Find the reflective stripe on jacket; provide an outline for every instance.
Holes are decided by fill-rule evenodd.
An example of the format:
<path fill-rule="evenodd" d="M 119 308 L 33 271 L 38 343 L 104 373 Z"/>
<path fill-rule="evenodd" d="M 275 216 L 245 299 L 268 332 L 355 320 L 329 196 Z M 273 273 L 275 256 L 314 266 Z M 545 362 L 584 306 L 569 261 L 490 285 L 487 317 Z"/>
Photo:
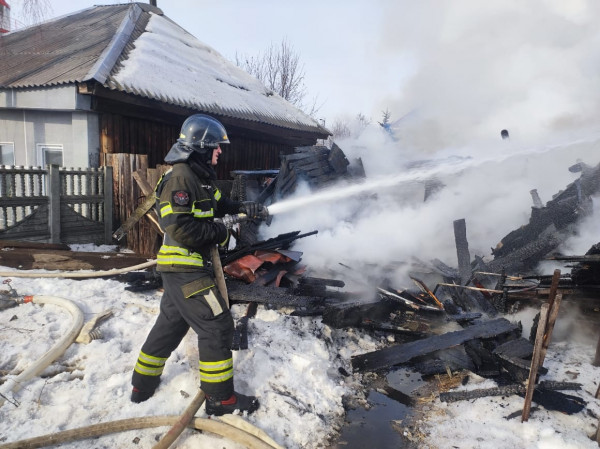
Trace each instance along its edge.
<path fill-rule="evenodd" d="M 157 271 L 194 271 L 205 267 L 205 261 L 210 259 L 210 247 L 227 239 L 227 231 L 223 225 L 214 222 L 217 206 L 222 199 L 221 192 L 209 178 L 202 178 L 186 163 L 176 163 L 159 181 L 156 188 L 157 200 L 157 210 L 159 217 L 159 224 L 165 232 L 162 245 L 157 255 Z"/>

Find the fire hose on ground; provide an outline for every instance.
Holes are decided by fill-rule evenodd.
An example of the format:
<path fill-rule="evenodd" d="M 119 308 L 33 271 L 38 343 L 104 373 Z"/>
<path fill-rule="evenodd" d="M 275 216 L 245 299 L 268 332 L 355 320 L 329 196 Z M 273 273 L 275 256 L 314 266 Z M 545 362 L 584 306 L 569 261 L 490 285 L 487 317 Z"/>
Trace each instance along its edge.
<path fill-rule="evenodd" d="M 163 416 L 128 419 L 90 426 L 82 428 L 0 445 L 0 449 L 19 448 L 30 448 L 43 447 L 84 438 L 88 438 L 125 430 L 172 425 L 171 428 L 153 449 L 166 449 L 175 441 L 186 427 L 209 431 L 230 439 L 249 448 L 264 449 L 281 448 L 261 430 L 240 418 L 238 422 L 234 417 L 222 418 L 229 423 L 193 417 L 204 401 L 204 393 L 200 390 L 192 402 L 180 417 Z M 51 304 L 61 306 L 71 313 L 73 320 L 71 328 L 57 343 L 38 360 L 16 377 L 7 381 L 0 389 L 0 407 L 5 403 L 7 393 L 18 391 L 24 383 L 40 373 L 55 360 L 62 355 L 71 344 L 75 341 L 83 326 L 84 320 L 83 314 L 77 305 L 71 301 L 60 297 L 37 295 L 14 298 L 17 303 Z"/>
<path fill-rule="evenodd" d="M 76 304 L 69 300 L 63 298 L 52 296 L 35 295 L 33 296 L 25 296 L 15 300 L 20 303 L 53 304 L 64 308 L 73 316 L 73 322 L 70 330 L 48 351 L 23 372 L 13 379 L 10 379 L 0 387 L 0 406 L 6 401 L 6 395 L 12 391 L 18 391 L 24 383 L 40 373 L 55 360 L 62 355 L 78 336 L 83 326 L 84 321 L 84 317 L 82 312 Z"/>
<path fill-rule="evenodd" d="M 175 425 L 181 418 L 177 416 L 150 416 L 152 417 L 132 418 L 92 425 L 85 427 L 60 432 L 10 443 L 0 444 L 0 449 L 29 449 L 40 448 L 90 438 L 96 438 L 107 434 L 131 430 Z M 281 448 L 278 445 L 274 446 L 247 432 L 224 422 L 212 419 L 200 418 L 193 418 L 186 427 L 209 432 L 229 439 L 250 449 L 266 449 Z"/>
<path fill-rule="evenodd" d="M 156 260 L 150 260 L 150 261 L 140 264 L 119 269 L 114 269 L 102 271 L 79 271 L 54 273 L 42 272 L 44 273 L 27 271 L 28 272 L 8 271 L 0 272 L 0 277 L 50 278 L 82 278 L 105 277 L 121 274 L 132 271 L 144 269 L 156 265 Z"/>
<path fill-rule="evenodd" d="M 204 430 L 226 437 L 249 448 L 264 449 L 282 448 L 263 431 L 235 415 L 221 417 L 221 421 L 193 417 L 206 398 L 201 390 L 180 417 L 163 416 L 128 419 L 90 426 L 0 445 L 0 449 L 19 448 L 34 448 L 48 446 L 85 438 L 90 438 L 120 431 L 171 425 L 169 430 L 152 449 L 166 449 L 176 440 L 186 427 Z M 33 302 L 43 304 L 54 304 L 64 307 L 72 314 L 74 321 L 72 328 L 56 345 L 34 364 L 11 381 L 11 387 L 3 386 L 0 390 L 0 407 L 4 402 L 8 393 L 20 389 L 23 383 L 40 373 L 57 358 L 75 341 L 83 326 L 83 313 L 72 301 L 57 297 L 37 295 L 14 299 L 19 303 Z M 153 260 L 148 262 L 127 268 L 93 272 L 59 273 L 38 273 L 0 272 L 0 276 L 27 277 L 46 277 L 82 278 L 110 276 L 149 267 L 155 265 L 157 261 Z M 216 268 L 217 282 L 224 297 L 228 300 L 224 279 L 218 276 L 223 274 L 216 246 L 213 255 L 213 262 L 218 261 Z M 245 213 L 234 216 L 227 216 L 223 219 L 228 227 L 247 219 Z M 263 215 L 268 216 L 265 208 Z"/>

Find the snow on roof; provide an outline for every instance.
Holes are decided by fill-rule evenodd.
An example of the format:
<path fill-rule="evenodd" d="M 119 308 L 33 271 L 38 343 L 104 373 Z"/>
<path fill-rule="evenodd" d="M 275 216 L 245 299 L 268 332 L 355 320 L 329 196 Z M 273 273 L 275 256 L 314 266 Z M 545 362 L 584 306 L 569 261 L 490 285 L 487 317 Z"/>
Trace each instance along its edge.
<path fill-rule="evenodd" d="M 215 50 L 201 42 L 175 23 L 163 16 L 152 14 L 144 33 L 134 41 L 134 47 L 107 85 L 130 93 L 161 99 L 166 102 L 205 111 L 217 112 L 224 115 L 256 121 L 267 121 L 275 125 L 313 128 L 319 126 L 316 121 L 276 94 L 268 89 L 258 80 L 230 62 Z"/>
<path fill-rule="evenodd" d="M 163 14 L 161 10 L 144 3 L 130 3 L 119 5 L 95 6 L 30 27 L 4 36 L 0 56 L 0 88 L 24 88 L 53 86 L 94 81 L 108 88 L 201 112 L 250 121 L 324 137 L 330 134 L 318 122 L 275 93 L 268 90 L 261 82 L 226 59 L 215 50 L 204 44 Z"/>

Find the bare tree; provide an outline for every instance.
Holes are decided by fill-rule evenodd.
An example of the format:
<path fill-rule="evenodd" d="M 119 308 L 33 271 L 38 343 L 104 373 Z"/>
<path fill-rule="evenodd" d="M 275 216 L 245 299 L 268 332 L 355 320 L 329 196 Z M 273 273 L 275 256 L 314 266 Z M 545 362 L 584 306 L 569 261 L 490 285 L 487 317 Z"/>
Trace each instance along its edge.
<path fill-rule="evenodd" d="M 350 128 L 347 123 L 344 122 L 339 119 L 337 119 L 333 124 L 331 128 L 332 136 L 332 140 L 347 138 L 351 136 L 351 132 Z"/>
<path fill-rule="evenodd" d="M 21 17 L 26 24 L 34 24 L 43 21 L 52 11 L 50 0 L 21 0 L 20 11 L 19 17 Z M 0 8 L 0 19 L 4 19 L 3 15 L 4 11 Z"/>
<path fill-rule="evenodd" d="M 316 96 L 308 106 L 303 103 L 306 95 L 306 88 L 304 84 L 305 73 L 298 54 L 285 39 L 278 45 L 272 44 L 264 53 L 260 53 L 256 56 L 241 55 L 236 52 L 235 59 L 235 64 L 257 78 L 269 89 L 312 116 L 315 116 L 320 108 L 317 104 Z"/>

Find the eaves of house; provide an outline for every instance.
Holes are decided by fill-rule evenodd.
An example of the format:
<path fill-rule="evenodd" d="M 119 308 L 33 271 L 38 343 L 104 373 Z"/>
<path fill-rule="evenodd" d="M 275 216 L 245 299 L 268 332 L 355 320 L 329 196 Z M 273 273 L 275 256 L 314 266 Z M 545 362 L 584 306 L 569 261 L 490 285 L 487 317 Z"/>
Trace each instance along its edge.
<path fill-rule="evenodd" d="M 160 113 L 165 112 L 183 117 L 193 112 L 202 112 L 216 116 L 225 123 L 274 136 L 294 146 L 326 137 L 331 133 L 312 118 L 267 88 L 262 83 L 227 60 L 216 51 L 201 42 L 163 14 L 161 10 L 146 3 L 128 3 L 119 5 L 96 6 L 0 37 L 0 91 L 26 90 L 76 85 L 80 94 L 90 95 L 97 99 L 93 105 L 111 102 L 134 104 Z"/>

